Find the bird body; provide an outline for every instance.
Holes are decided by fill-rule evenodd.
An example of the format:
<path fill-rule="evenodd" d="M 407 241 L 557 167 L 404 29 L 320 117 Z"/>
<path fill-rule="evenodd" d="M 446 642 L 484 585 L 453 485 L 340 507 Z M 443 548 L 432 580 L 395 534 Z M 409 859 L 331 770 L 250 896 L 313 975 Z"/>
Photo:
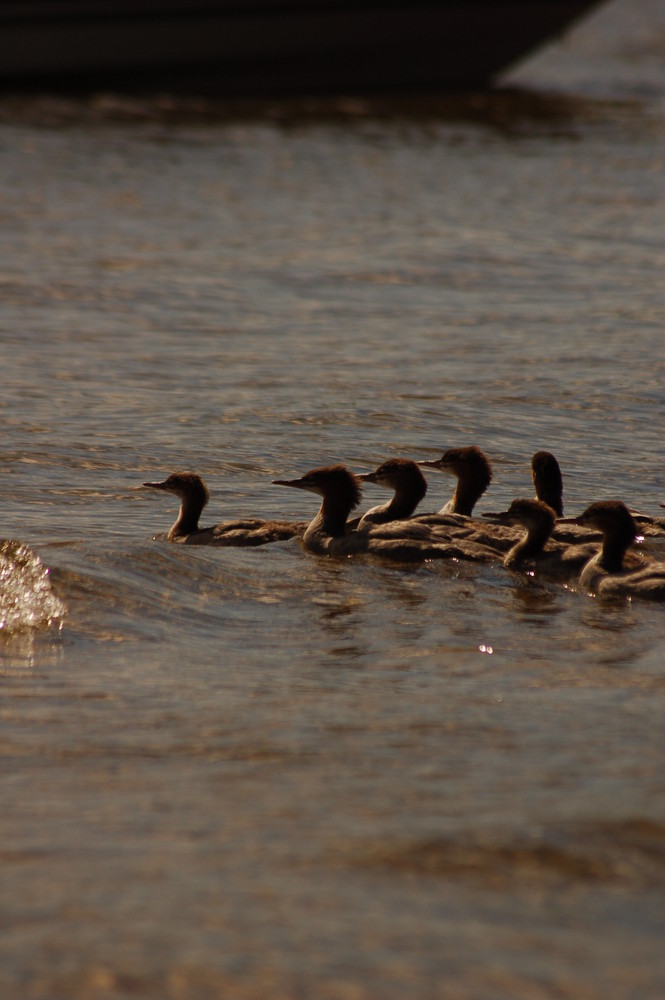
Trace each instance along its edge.
<path fill-rule="evenodd" d="M 584 566 L 579 578 L 580 586 L 589 591 L 604 596 L 640 596 L 661 600 L 665 600 L 665 562 L 652 560 L 637 559 L 628 552 L 629 548 L 640 536 L 633 516 L 622 501 L 611 500 L 594 502 L 578 517 L 571 519 L 572 523 L 593 527 L 603 534 L 602 548 Z"/>

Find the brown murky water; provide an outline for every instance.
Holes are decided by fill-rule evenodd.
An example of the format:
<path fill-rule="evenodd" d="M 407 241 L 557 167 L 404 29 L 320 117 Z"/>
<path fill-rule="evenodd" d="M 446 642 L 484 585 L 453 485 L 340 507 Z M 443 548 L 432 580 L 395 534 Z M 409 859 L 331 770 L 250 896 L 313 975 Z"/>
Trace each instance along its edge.
<path fill-rule="evenodd" d="M 291 542 L 256 550 L 182 549 L 154 539 L 176 515 L 171 500 L 131 490 L 144 480 L 183 466 L 204 474 L 212 492 L 208 522 L 243 514 L 308 517 L 315 498 L 274 489 L 269 482 L 336 460 L 363 472 L 392 454 L 429 458 L 451 445 L 477 443 L 491 455 L 496 472 L 485 510 L 531 492 L 528 459 L 541 447 L 556 452 L 564 469 L 567 511 L 616 495 L 651 513 L 663 502 L 665 102 L 664 25 L 653 2 L 608 4 L 574 39 L 525 66 L 515 80 L 558 93 L 466 99 L 391 116 L 358 102 L 301 117 L 279 109 L 244 119 L 157 102 L 4 101 L 0 136 L 3 536 L 30 548 L 5 547 L 1 671 L 3 925 L 0 991 L 3 997 L 463 998 L 660 997 L 665 993 L 664 605 L 637 601 L 609 602 L 492 567 L 451 564 L 398 567 L 362 558 L 338 561 L 313 557 Z M 427 509 L 442 506 L 452 481 L 431 475 Z M 366 507 L 382 498 L 368 485 Z"/>

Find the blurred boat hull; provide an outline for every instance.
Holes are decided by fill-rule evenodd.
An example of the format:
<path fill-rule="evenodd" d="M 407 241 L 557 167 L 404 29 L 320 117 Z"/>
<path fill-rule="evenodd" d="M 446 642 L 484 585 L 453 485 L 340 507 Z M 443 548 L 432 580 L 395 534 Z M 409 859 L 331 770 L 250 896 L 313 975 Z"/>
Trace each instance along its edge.
<path fill-rule="evenodd" d="M 18 0 L 0 3 L 0 85 L 4 90 L 29 87 L 198 90 L 236 97 L 359 91 L 449 90 L 485 87 L 499 72 L 564 29 L 593 6 L 593 0 L 518 0 L 506 3 L 489 0 L 451 0 L 430 4 L 401 2 L 332 2 L 328 0 L 172 0 Z"/>

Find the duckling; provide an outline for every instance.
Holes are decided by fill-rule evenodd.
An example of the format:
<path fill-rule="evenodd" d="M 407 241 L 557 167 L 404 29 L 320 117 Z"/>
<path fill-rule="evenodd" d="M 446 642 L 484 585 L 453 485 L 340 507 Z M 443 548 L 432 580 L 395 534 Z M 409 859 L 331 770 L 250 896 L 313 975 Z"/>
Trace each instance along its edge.
<path fill-rule="evenodd" d="M 177 519 L 168 531 L 167 538 L 170 542 L 192 545 L 237 546 L 256 546 L 293 537 L 304 532 L 307 523 L 252 519 L 246 519 L 222 522 L 211 527 L 203 528 L 199 527 L 200 516 L 210 497 L 209 490 L 200 476 L 190 472 L 174 472 L 161 482 L 144 482 L 141 487 L 173 494 L 180 499 L 180 509 Z"/>

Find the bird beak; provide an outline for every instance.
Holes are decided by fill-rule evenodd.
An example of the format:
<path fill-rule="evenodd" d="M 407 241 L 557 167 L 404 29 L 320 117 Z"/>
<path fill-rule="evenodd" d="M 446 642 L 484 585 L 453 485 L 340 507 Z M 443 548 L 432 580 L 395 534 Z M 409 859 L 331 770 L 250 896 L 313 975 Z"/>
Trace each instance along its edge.
<path fill-rule="evenodd" d="M 571 517 L 567 518 L 557 518 L 557 525 L 564 524 L 568 524 L 583 525 L 584 523 L 580 517 Z"/>
<path fill-rule="evenodd" d="M 143 482 L 139 488 L 143 488 L 143 487 L 155 489 L 160 490 L 166 490 L 167 488 L 165 482 Z"/>
<path fill-rule="evenodd" d="M 302 479 L 295 479 L 293 480 L 273 480 L 271 485 L 277 485 L 296 488 L 306 489 L 307 487 L 303 484 Z"/>
<path fill-rule="evenodd" d="M 360 474 L 356 477 L 362 481 L 363 481 L 377 484 L 376 472 L 369 472 L 371 473 Z"/>
<path fill-rule="evenodd" d="M 439 470 L 443 468 L 442 463 L 440 458 L 435 460 L 426 460 L 418 461 L 417 463 L 419 466 L 431 468 Z"/>
<path fill-rule="evenodd" d="M 503 511 L 501 512 L 485 512 L 481 515 L 486 519 L 498 522 L 506 523 L 510 521 L 510 516 L 508 511 Z"/>

